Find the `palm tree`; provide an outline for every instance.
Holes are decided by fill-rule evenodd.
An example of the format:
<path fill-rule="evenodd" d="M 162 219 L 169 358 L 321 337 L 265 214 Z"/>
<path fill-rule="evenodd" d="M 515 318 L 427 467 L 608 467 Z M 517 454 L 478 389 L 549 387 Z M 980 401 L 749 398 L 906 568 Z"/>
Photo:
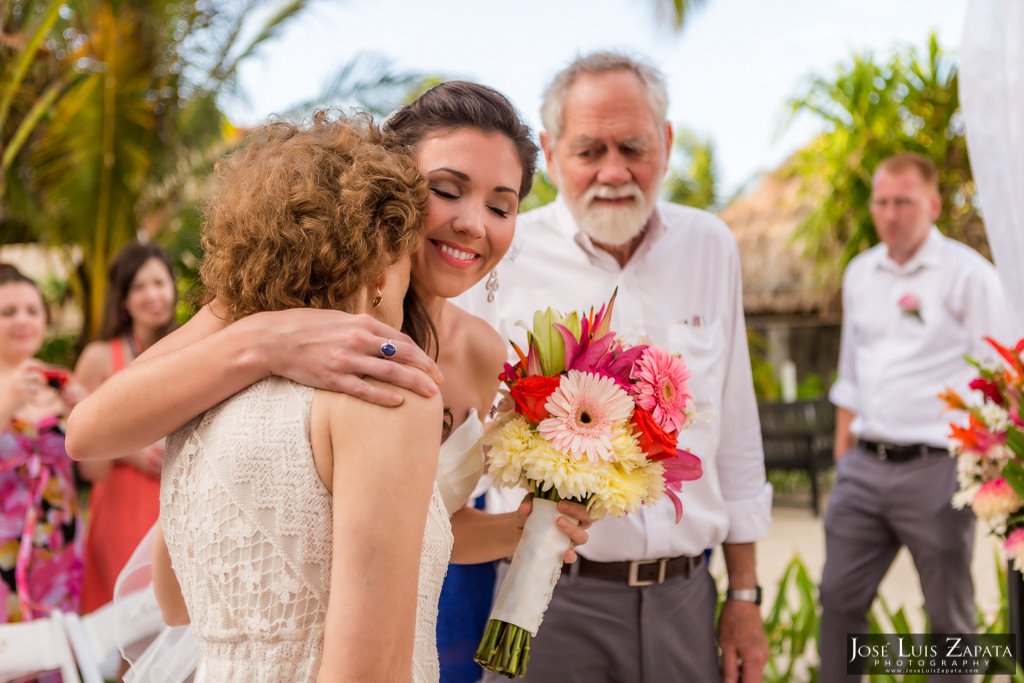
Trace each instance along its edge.
<path fill-rule="evenodd" d="M 305 9 L 310 0 L 81 0 L 74 2 L 15 0 L 0 12 L 0 88 L 0 143 L 4 143 L 4 183 L 0 185 L 0 228 L 6 241 L 18 235 L 65 248 L 73 292 L 83 306 L 90 334 L 99 323 L 108 261 L 124 243 L 136 238 L 143 227 L 150 234 L 196 232 L 199 219 L 193 206 L 198 194 L 197 178 L 240 138 L 218 106 L 222 97 L 238 94 L 238 66 Z M 395 105 L 419 80 L 413 75 L 394 75 L 384 60 L 361 57 L 340 72 L 319 101 L 348 102 L 379 110 L 390 97 Z M 193 246 L 197 241 L 186 236 L 175 243 Z"/>
<path fill-rule="evenodd" d="M 677 32 L 681 30 L 685 22 L 696 8 L 704 4 L 707 0 L 653 0 L 653 6 L 657 18 L 663 21 L 667 21 L 672 29 Z"/>

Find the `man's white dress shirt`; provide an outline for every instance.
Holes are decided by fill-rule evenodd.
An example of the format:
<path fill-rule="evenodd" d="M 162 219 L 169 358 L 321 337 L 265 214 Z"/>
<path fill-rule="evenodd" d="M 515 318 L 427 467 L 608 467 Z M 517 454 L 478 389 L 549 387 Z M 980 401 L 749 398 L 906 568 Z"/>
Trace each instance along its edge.
<path fill-rule="evenodd" d="M 740 543 L 757 541 L 768 533 L 771 516 L 771 487 L 766 483 L 757 407 L 753 390 L 742 304 L 740 260 L 736 244 L 727 226 L 706 211 L 660 202 L 640 245 L 624 268 L 579 230 L 566 204 L 560 200 L 520 216 L 512 249 L 496 269 L 500 286 L 493 303 L 487 303 L 483 283 L 454 301 L 457 305 L 490 322 L 501 335 L 526 349 L 526 333 L 516 321 L 532 325 L 533 312 L 551 307 L 562 312 L 598 310 L 618 288 L 611 328 L 632 343 L 642 334 L 669 351 L 681 353 L 692 375 L 688 384 L 698 412 L 705 417 L 680 433 L 679 446 L 702 458 L 704 473 L 700 480 L 682 483 L 683 520 L 677 526 L 674 507 L 668 499 L 616 520 L 606 519 L 594 525 L 580 553 L 595 561 L 641 560 L 684 555 L 694 556 L 723 542 Z M 489 494 L 488 508 L 496 512 L 513 511 L 522 499 L 522 490 L 496 489 Z"/>
<path fill-rule="evenodd" d="M 828 394 L 833 404 L 856 413 L 850 429 L 855 436 L 873 441 L 946 447 L 951 414 L 943 414 L 945 405 L 937 395 L 949 386 L 968 399 L 968 383 L 978 372 L 964 360 L 965 354 L 989 363 L 996 358 L 994 350 L 982 338 L 987 335 L 1010 347 L 1016 342 L 1018 329 L 994 267 L 973 249 L 943 236 L 933 225 L 925 241 L 910 260 L 901 266 L 888 257 L 888 247 L 883 242 L 852 259 L 843 277 L 843 319 L 838 378 Z M 919 300 L 919 317 L 902 309 L 899 300 L 909 295 Z"/>

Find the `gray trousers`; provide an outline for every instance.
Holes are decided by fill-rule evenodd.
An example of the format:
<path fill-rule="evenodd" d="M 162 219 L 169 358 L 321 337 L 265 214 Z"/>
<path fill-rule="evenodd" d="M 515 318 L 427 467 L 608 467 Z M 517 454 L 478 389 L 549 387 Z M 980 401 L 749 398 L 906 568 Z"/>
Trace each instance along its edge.
<path fill-rule="evenodd" d="M 536 637 L 532 639 L 527 673 L 523 679 L 527 683 L 701 683 L 721 680 L 715 633 L 716 587 L 705 565 L 685 577 L 670 580 L 660 585 L 630 587 L 624 583 L 574 575 L 575 565 L 565 566 Z M 508 679 L 488 672 L 483 679 L 486 683 L 502 683 Z M 503 578 L 508 564 L 502 563 L 498 579 Z"/>
<path fill-rule="evenodd" d="M 881 581 L 902 545 L 907 547 L 917 568 L 932 633 L 975 633 L 977 626 L 970 569 L 975 519 L 969 510 L 953 510 L 950 501 L 957 488 L 955 459 L 938 454 L 901 463 L 879 460 L 876 456 L 858 447 L 843 456 L 836 467 L 836 481 L 825 518 L 826 558 L 820 589 L 822 612 L 820 648 L 821 660 L 820 683 L 832 683 L 861 680 L 846 674 L 846 635 L 868 632 L 867 616 Z M 942 676 L 941 681 L 973 680 L 969 677 Z"/>

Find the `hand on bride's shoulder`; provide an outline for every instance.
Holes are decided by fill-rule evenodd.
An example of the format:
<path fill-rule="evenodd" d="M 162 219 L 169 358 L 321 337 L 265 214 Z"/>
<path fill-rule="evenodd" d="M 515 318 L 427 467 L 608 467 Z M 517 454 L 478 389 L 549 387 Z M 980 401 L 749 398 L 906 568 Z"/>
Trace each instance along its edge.
<path fill-rule="evenodd" d="M 365 314 L 353 315 L 338 311 L 311 309 L 291 309 L 254 314 L 236 323 L 253 336 L 257 350 L 270 373 L 283 376 L 305 385 L 354 396 L 384 406 L 396 406 L 410 392 L 426 397 L 436 395 L 441 376 L 434 362 L 407 336 Z M 383 354 L 382 347 L 390 342 L 396 352 L 388 358 Z M 368 377 L 380 381 L 376 383 L 367 382 Z"/>

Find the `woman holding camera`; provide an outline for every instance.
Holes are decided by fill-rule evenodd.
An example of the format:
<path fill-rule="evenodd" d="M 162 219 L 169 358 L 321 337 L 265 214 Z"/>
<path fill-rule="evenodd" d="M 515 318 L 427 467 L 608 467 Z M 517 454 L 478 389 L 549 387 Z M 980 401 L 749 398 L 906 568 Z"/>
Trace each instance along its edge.
<path fill-rule="evenodd" d="M 63 369 L 51 367 L 34 358 L 42 346 L 48 313 L 38 286 L 13 266 L 0 263 L 0 623 L 24 621 L 46 616 L 53 608 L 78 612 L 82 584 L 84 532 L 78 502 L 72 462 L 64 448 L 64 417 L 72 405 L 84 396 L 84 390 Z"/>

